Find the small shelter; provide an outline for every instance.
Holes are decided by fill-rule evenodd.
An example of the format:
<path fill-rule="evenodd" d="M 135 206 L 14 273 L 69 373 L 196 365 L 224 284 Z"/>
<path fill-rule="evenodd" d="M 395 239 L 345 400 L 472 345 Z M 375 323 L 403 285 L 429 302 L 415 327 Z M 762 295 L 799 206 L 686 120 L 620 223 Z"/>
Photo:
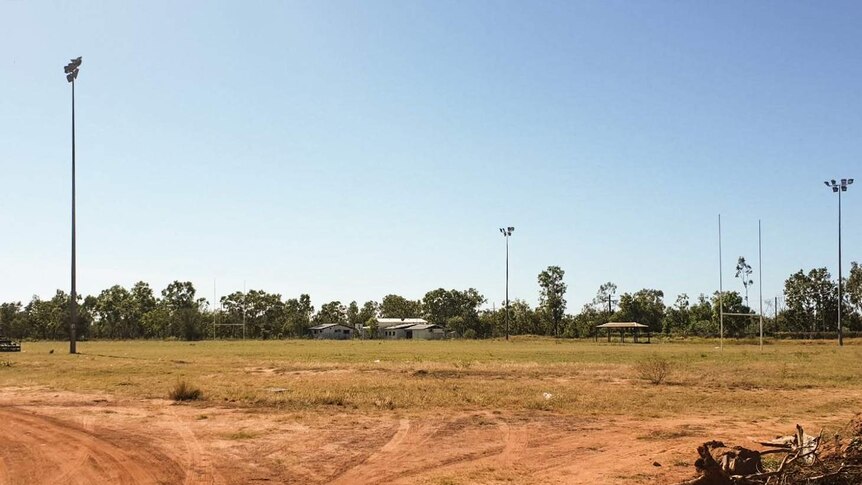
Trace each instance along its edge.
<path fill-rule="evenodd" d="M 344 325 L 336 323 L 329 323 L 325 324 L 321 324 L 310 328 L 312 338 L 317 339 L 350 339 L 352 335 L 353 329 Z"/>
<path fill-rule="evenodd" d="M 611 335 L 613 331 L 619 331 L 621 342 L 625 342 L 625 335 L 627 330 L 629 330 L 633 338 L 633 342 L 638 343 L 640 340 L 641 332 L 645 332 L 647 340 L 646 343 L 650 343 L 651 333 L 648 325 L 641 324 L 636 322 L 610 322 L 596 326 L 595 340 L 597 341 L 601 329 L 605 329 L 607 333 L 607 339 L 609 343 L 611 340 Z"/>

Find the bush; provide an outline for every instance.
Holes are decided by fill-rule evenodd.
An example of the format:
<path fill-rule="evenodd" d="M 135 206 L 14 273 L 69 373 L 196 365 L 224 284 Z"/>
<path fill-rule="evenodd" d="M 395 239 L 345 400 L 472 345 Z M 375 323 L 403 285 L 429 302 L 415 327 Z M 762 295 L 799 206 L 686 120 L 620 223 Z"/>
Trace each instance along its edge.
<path fill-rule="evenodd" d="M 635 368 L 639 377 L 655 385 L 661 384 L 665 379 L 669 377 L 673 370 L 672 363 L 668 360 L 664 358 L 656 356 L 652 356 L 636 364 Z"/>
<path fill-rule="evenodd" d="M 184 381 L 180 381 L 175 384 L 173 388 L 169 393 L 170 398 L 175 401 L 193 401 L 203 399 L 203 392 L 198 388 Z"/>

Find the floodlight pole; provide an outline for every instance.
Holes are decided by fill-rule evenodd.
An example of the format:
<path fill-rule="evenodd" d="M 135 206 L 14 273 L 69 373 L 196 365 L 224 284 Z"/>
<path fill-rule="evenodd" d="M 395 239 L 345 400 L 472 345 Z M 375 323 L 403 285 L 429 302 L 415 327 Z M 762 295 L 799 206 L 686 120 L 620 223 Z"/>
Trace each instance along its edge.
<path fill-rule="evenodd" d="M 500 228 L 500 231 L 506 239 L 506 276 L 505 299 L 505 335 L 507 342 L 509 339 L 509 238 L 512 234 L 514 230 L 514 227 L 510 226 L 505 228 Z"/>
<path fill-rule="evenodd" d="M 75 83 L 73 79 L 71 83 L 72 99 L 72 198 L 71 243 L 71 285 L 70 336 L 70 354 L 76 354 L 76 333 L 77 311 L 76 270 L 76 184 L 75 180 L 76 172 L 75 128 Z"/>
<path fill-rule="evenodd" d="M 839 346 L 843 346 L 842 312 L 843 294 L 842 269 L 842 218 L 841 195 L 842 191 L 846 190 L 846 184 L 841 188 L 844 190 L 838 190 L 838 269 L 839 267 L 838 290 L 839 295 L 838 304 L 838 340 Z"/>
<path fill-rule="evenodd" d="M 838 194 L 838 289 L 838 340 L 839 346 L 843 346 L 842 310 L 843 304 L 843 283 L 842 279 L 843 274 L 842 267 L 842 216 L 841 193 L 847 191 L 849 186 L 853 184 L 854 179 L 840 179 L 840 182 L 833 180 L 824 182 L 825 185 Z"/>
<path fill-rule="evenodd" d="M 64 67 L 67 81 L 71 84 L 71 111 L 72 143 L 71 147 L 72 171 L 71 231 L 71 280 L 70 303 L 70 354 L 76 354 L 76 330 L 78 317 L 77 304 L 76 275 L 76 185 L 75 181 L 76 169 L 75 120 L 75 80 L 77 76 L 81 62 L 81 57 L 77 57 Z"/>

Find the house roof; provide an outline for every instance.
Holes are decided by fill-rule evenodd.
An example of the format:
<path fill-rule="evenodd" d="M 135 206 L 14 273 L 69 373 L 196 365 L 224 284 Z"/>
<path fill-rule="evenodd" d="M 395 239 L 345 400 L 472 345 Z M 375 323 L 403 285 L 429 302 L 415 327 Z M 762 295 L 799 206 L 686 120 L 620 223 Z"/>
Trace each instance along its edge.
<path fill-rule="evenodd" d="M 434 328 L 440 328 L 440 326 L 435 324 L 419 324 L 417 325 L 413 325 L 407 328 L 409 330 L 424 330 Z"/>
<path fill-rule="evenodd" d="M 402 324 L 390 326 L 385 328 L 390 330 L 393 329 L 406 329 L 411 328 L 416 325 L 410 323 L 402 323 Z"/>
<path fill-rule="evenodd" d="M 429 322 L 421 318 L 377 318 L 378 323 L 403 323 L 424 324 Z"/>
<path fill-rule="evenodd" d="M 310 330 L 322 330 L 333 327 L 337 326 L 345 328 L 350 329 L 350 327 L 342 324 L 336 323 L 328 323 L 324 324 L 321 324 L 310 328 Z"/>
<path fill-rule="evenodd" d="M 641 324 L 636 322 L 610 322 L 603 324 L 599 325 L 595 328 L 618 329 L 624 329 L 645 328 L 649 328 L 648 325 Z"/>

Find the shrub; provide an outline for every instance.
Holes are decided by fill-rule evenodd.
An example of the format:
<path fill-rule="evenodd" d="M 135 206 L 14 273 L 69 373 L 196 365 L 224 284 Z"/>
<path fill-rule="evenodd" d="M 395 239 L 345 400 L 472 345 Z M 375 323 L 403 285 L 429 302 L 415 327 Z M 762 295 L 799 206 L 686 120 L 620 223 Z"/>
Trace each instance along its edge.
<path fill-rule="evenodd" d="M 637 363 L 635 367 L 639 377 L 655 385 L 661 384 L 672 372 L 672 363 L 667 359 L 657 356 L 653 356 Z"/>
<path fill-rule="evenodd" d="M 183 380 L 177 382 L 169 393 L 170 398 L 175 401 L 193 401 L 202 399 L 203 395 L 202 391 L 196 387 Z"/>

